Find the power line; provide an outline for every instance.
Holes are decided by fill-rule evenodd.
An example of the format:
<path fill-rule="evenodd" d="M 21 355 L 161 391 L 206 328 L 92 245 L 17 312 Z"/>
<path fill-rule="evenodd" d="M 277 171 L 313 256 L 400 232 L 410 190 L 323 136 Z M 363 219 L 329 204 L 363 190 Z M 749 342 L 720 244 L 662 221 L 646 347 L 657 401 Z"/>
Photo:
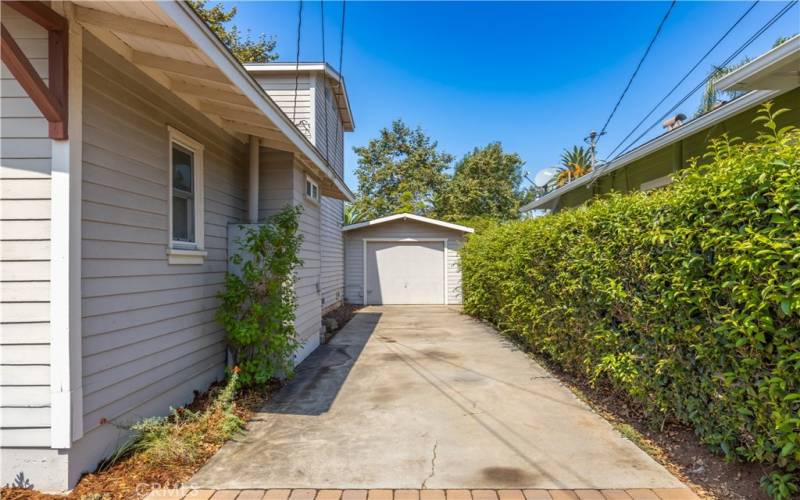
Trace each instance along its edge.
<path fill-rule="evenodd" d="M 296 123 L 296 117 L 297 99 L 299 84 L 299 70 L 300 62 L 301 40 L 302 19 L 303 13 L 303 0 L 299 0 L 298 23 L 297 27 L 296 50 L 296 62 L 295 81 L 294 98 L 292 116 L 292 121 Z"/>
<path fill-rule="evenodd" d="M 346 0 L 342 0 L 342 10 L 341 19 L 340 38 L 339 55 L 338 68 L 338 73 L 341 80 L 342 77 L 343 52 L 344 44 L 345 20 L 346 12 Z"/>
<path fill-rule="evenodd" d="M 718 67 L 725 67 L 777 21 L 799 2 L 795 0 L 785 6 L 764 25 L 755 32 L 752 36 L 724 61 Z M 670 115 L 682 104 L 714 77 L 713 70 L 707 77 L 691 90 L 677 103 L 665 113 L 626 147 L 614 159 L 618 158 L 626 153 L 634 145 L 657 125 Z"/>
<path fill-rule="evenodd" d="M 677 2 L 677 0 L 673 0 L 658 26 L 656 31 L 651 40 L 644 53 L 640 59 L 626 86 L 612 110 L 601 130 L 600 135 L 606 134 L 605 133 L 609 124 L 619 107 L 623 99 L 630 88 L 633 82 L 654 44 Z"/>
<path fill-rule="evenodd" d="M 638 129 L 686 80 L 700 65 L 740 23 L 755 7 L 759 2 L 759 0 L 755 0 L 750 6 L 707 51 L 695 64 L 649 112 L 645 116 L 620 142 L 607 156 L 606 160 L 612 156 Z"/>
<path fill-rule="evenodd" d="M 329 151 L 328 116 L 329 96 L 327 78 L 327 65 L 325 41 L 324 1 L 325 0 L 320 0 L 321 32 L 323 68 L 324 110 L 324 122 L 325 144 L 325 156 L 326 164 L 329 164 Z"/>

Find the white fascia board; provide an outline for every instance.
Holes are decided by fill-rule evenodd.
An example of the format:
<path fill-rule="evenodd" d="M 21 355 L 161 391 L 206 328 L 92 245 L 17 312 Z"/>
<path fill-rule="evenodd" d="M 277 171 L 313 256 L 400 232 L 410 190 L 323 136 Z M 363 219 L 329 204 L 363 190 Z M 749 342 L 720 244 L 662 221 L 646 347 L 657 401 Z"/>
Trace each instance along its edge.
<path fill-rule="evenodd" d="M 754 78 L 759 78 L 776 68 L 795 59 L 800 61 L 800 36 L 796 34 L 793 38 L 776 47 L 721 78 L 717 82 L 717 87 L 723 90 L 740 90 L 732 87 L 734 87 L 740 84 L 747 86 L 747 80 Z M 800 62 L 796 66 L 796 71 L 800 71 Z M 762 89 L 752 89 L 755 90 L 764 90 Z"/>
<path fill-rule="evenodd" d="M 247 63 L 243 64 L 244 68 L 250 73 L 260 74 L 269 73 L 286 73 L 293 74 L 296 72 L 319 72 L 324 73 L 327 77 L 335 82 L 340 89 L 341 103 L 339 107 L 345 114 L 343 121 L 346 125 L 345 130 L 349 132 L 354 131 L 355 126 L 353 117 L 350 106 L 349 97 L 343 77 L 327 63 L 271 63 Z"/>
<path fill-rule="evenodd" d="M 589 174 L 583 176 L 521 207 L 519 211 L 524 212 L 544 207 L 551 201 L 581 186 L 588 184 L 601 177 L 654 152 L 737 114 L 786 92 L 788 90 L 777 90 L 773 91 L 753 91 L 679 127 L 655 138 Z"/>
<path fill-rule="evenodd" d="M 188 3 L 177 0 L 166 2 L 152 2 L 151 6 L 160 8 L 175 24 L 226 76 L 291 142 L 298 150 L 312 161 L 320 170 L 326 174 L 350 202 L 354 201 L 354 195 L 341 177 L 326 162 L 321 154 L 280 109 L 248 72 L 196 14 Z"/>
<path fill-rule="evenodd" d="M 474 233 L 474 229 L 469 227 L 459 225 L 408 213 L 401 213 L 372 220 L 360 223 L 344 226 L 341 231 L 349 231 L 398 220 L 413 220 L 419 222 L 438 226 L 466 233 Z"/>

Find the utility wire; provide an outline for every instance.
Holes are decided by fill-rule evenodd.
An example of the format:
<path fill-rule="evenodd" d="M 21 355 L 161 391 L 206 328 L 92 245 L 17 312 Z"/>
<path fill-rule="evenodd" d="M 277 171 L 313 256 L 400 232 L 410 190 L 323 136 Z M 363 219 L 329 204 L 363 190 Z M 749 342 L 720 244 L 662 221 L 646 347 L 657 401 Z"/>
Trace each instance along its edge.
<path fill-rule="evenodd" d="M 619 107 L 623 99 L 630 88 L 633 82 L 649 53 L 677 2 L 677 0 L 673 0 L 658 26 L 657 29 L 645 51 L 638 63 L 627 84 L 607 119 L 601 130 L 600 135 L 606 134 L 605 133 L 609 124 Z"/>
<path fill-rule="evenodd" d="M 327 64 L 326 53 L 325 32 L 324 9 L 324 0 L 320 0 L 321 32 L 323 68 L 323 77 L 322 75 L 324 94 L 324 122 L 325 144 L 325 156 L 326 164 L 330 165 L 329 158 L 329 149 L 328 118 L 329 96 L 327 77 Z"/>
<path fill-rule="evenodd" d="M 799 2 L 795 0 L 785 6 L 764 25 L 760 28 L 732 54 L 718 66 L 721 67 L 726 66 L 768 29 Z M 707 77 L 691 90 L 678 102 L 635 139 L 618 155 L 614 159 L 618 158 L 630 150 L 633 146 L 656 126 L 673 113 L 676 109 L 713 78 L 714 72 L 712 71 Z"/>
<path fill-rule="evenodd" d="M 342 77 L 343 52 L 344 44 L 345 20 L 346 12 L 346 0 L 342 0 L 342 10 L 341 19 L 340 38 L 339 55 L 338 68 L 338 73 L 341 80 Z"/>
<path fill-rule="evenodd" d="M 301 35 L 303 11 L 303 0 L 299 0 L 298 23 L 297 27 L 296 48 L 296 61 L 295 82 L 294 97 L 292 117 L 292 121 L 297 125 L 295 118 L 296 118 L 297 99 L 299 84 L 299 69 L 300 63 L 301 41 Z"/>
<path fill-rule="evenodd" d="M 672 95 L 701 64 L 740 23 L 756 6 L 760 0 L 755 0 L 750 6 L 707 51 L 695 64 L 649 112 L 642 119 L 620 142 L 606 157 L 606 161 L 612 156 L 665 101 Z"/>

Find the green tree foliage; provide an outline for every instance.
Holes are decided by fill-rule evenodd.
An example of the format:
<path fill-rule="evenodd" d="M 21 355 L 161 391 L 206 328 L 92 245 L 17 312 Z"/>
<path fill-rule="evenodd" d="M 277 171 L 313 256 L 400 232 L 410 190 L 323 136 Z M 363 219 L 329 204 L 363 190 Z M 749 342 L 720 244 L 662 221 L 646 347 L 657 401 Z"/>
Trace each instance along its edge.
<path fill-rule="evenodd" d="M 353 148 L 359 159 L 356 174 L 359 184 L 359 188 L 354 208 L 367 219 L 371 219 L 403 212 L 425 215 L 432 212 L 434 198 L 442 189 L 447 179 L 445 170 L 453 160 L 452 156 L 437 149 L 437 143 L 429 138 L 421 128 L 412 129 L 400 120 L 392 122 L 391 127 L 382 129 L 379 138 L 371 140 L 367 146 Z"/>
<path fill-rule="evenodd" d="M 703 163 L 695 163 L 682 172 L 670 187 L 650 193 L 613 194 L 576 209 L 563 210 L 551 216 L 502 224 L 471 236 L 461 252 L 465 311 L 488 321 L 564 369 L 623 394 L 640 404 L 657 423 L 669 418 L 692 426 L 702 441 L 733 459 L 771 464 L 783 471 L 766 476 L 762 485 L 774 498 L 797 498 L 800 466 L 800 131 L 791 127 L 779 128 L 774 120 L 782 113 L 768 106 L 758 119 L 765 127 L 765 133 L 748 145 L 725 137 L 712 143 Z"/>
<path fill-rule="evenodd" d="M 240 379 L 243 384 L 263 384 L 273 377 L 292 374 L 291 358 L 298 345 L 294 326 L 296 303 L 293 282 L 295 271 L 302 263 L 298 255 L 303 236 L 298 235 L 300 207 L 288 207 L 257 226 L 249 226 L 239 242 L 242 252 L 231 257 L 231 261 L 241 269 L 241 273 L 227 273 L 225 290 L 219 294 L 222 301 L 215 318 L 226 328 L 228 344 L 234 356 L 234 362 L 241 370 Z"/>
<path fill-rule="evenodd" d="M 251 39 L 249 31 L 244 37 L 236 25 L 231 23 L 237 13 L 237 9 L 234 5 L 227 11 L 222 4 L 217 4 L 212 7 L 207 6 L 208 0 L 188 0 L 195 11 L 205 22 L 214 33 L 237 58 L 241 63 L 264 63 L 273 61 L 279 57 L 275 50 L 277 41 L 262 34 L 255 40 Z"/>
<path fill-rule="evenodd" d="M 476 148 L 455 165 L 453 176 L 435 199 L 435 211 L 438 217 L 452 220 L 479 216 L 502 220 L 515 219 L 519 217 L 520 195 L 523 161 L 516 153 L 505 153 L 500 142 L 494 142 L 482 148 Z"/>
<path fill-rule="evenodd" d="M 357 207 L 349 203 L 344 206 L 343 223 L 345 225 L 350 225 L 362 222 L 366 220 L 365 214 L 359 211 Z"/>
<path fill-rule="evenodd" d="M 559 172 L 556 177 L 556 186 L 562 186 L 573 180 L 586 174 L 591 171 L 591 160 L 589 150 L 582 146 L 573 146 L 571 150 L 565 148 L 561 156 L 560 161 Z"/>

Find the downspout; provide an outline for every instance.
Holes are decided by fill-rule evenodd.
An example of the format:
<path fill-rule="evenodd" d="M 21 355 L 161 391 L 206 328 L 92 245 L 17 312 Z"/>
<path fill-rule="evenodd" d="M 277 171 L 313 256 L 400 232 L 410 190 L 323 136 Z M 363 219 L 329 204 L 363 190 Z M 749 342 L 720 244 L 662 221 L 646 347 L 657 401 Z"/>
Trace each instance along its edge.
<path fill-rule="evenodd" d="M 249 162 L 248 207 L 248 222 L 252 224 L 258 222 L 259 202 L 259 162 L 260 140 L 258 137 L 251 135 L 249 138 Z"/>

